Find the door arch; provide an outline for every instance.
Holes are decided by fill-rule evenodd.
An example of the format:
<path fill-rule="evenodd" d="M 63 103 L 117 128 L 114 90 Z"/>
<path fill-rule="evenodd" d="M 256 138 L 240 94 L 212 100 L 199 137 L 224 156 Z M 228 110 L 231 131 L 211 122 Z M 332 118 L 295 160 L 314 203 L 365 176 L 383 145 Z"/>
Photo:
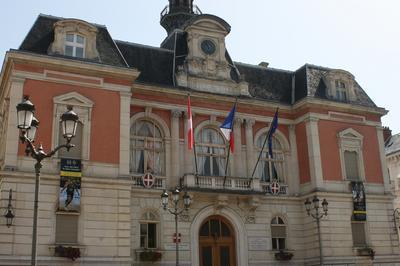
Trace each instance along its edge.
<path fill-rule="evenodd" d="M 198 233 L 199 235 L 199 254 L 200 266 L 236 266 L 236 249 L 235 232 L 233 227 L 227 219 L 218 215 L 213 215 L 205 219 L 201 225 Z"/>

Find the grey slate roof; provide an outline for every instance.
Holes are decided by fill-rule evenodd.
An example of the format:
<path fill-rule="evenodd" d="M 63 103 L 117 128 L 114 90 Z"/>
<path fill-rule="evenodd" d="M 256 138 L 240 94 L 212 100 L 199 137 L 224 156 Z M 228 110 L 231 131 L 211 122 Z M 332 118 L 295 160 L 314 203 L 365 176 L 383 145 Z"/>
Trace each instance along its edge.
<path fill-rule="evenodd" d="M 397 152 L 400 152 L 400 133 L 397 134 L 392 136 L 387 140 L 385 144 L 385 152 L 386 156 L 393 154 Z"/>
<path fill-rule="evenodd" d="M 141 73 L 137 80 L 139 82 L 171 87 L 174 86 L 173 78 L 176 67 L 184 64 L 185 58 L 188 53 L 186 32 L 181 29 L 174 30 L 161 44 L 161 48 L 121 41 L 114 41 L 111 37 L 105 26 L 91 24 L 98 28 L 97 39 L 97 47 L 100 59 L 97 63 L 123 67 L 130 67 L 138 69 Z M 338 101 L 328 97 L 327 88 L 323 78 L 326 73 L 333 69 L 307 64 L 295 71 L 290 71 L 233 62 L 227 50 L 225 56 L 231 67 L 231 79 L 236 82 L 244 81 L 248 82 L 250 95 L 255 98 L 261 100 L 277 102 L 284 104 L 292 104 L 306 97 L 310 97 L 332 101 Z M 54 38 L 53 24 L 63 18 L 44 15 L 40 14 L 19 49 L 25 51 L 42 54 L 47 54 L 48 49 Z M 355 94 L 355 99 L 346 103 L 371 107 L 377 107 L 360 86 L 356 83 Z M 186 23 L 195 21 L 203 17 L 209 17 L 215 19 L 224 25 L 229 32 L 231 26 L 217 16 L 207 15 L 197 15 Z M 74 60 L 80 60 L 87 61 L 87 59 L 68 57 Z M 174 47 L 176 47 L 175 56 L 175 69 L 174 69 Z M 61 57 L 67 57 L 62 55 L 53 55 Z"/>
<path fill-rule="evenodd" d="M 40 14 L 30 30 L 19 48 L 19 50 L 42 54 L 47 54 L 47 51 L 54 38 L 53 24 L 65 18 L 56 17 Z M 91 24 L 96 27 L 98 31 L 96 38 L 96 43 L 99 54 L 99 61 L 66 56 L 62 55 L 52 55 L 54 56 L 68 58 L 75 60 L 96 62 L 108 65 L 123 67 L 127 67 L 125 62 L 118 49 L 105 26 L 95 24 Z"/>

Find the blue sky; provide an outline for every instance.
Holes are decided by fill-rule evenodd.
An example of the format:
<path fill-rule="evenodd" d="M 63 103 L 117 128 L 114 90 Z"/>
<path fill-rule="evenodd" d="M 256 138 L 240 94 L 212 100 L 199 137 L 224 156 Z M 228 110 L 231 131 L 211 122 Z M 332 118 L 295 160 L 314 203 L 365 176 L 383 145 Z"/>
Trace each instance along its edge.
<path fill-rule="evenodd" d="M 400 1 L 394 0 L 273 0 L 194 0 L 202 12 L 216 15 L 224 19 L 231 25 L 232 29 L 226 40 L 227 47 L 233 60 L 256 65 L 262 61 L 269 62 L 271 67 L 289 70 L 296 70 L 306 63 L 348 70 L 354 75 L 357 81 L 377 105 L 390 111 L 383 119 L 383 125 L 388 126 L 396 133 L 400 133 L 400 87 L 399 83 L 400 57 Z M 106 26 L 114 39 L 158 46 L 167 35 L 159 23 L 160 11 L 168 4 L 168 0 L 149 0 L 145 1 L 133 0 L 96 1 L 90 0 L 81 1 L 75 0 L 42 0 L 30 1 L 15 0 L 3 2 L 0 20 L 0 60 L 3 61 L 5 52 L 11 48 L 18 48 L 39 13 L 48 14 L 56 16 L 77 18 Z"/>

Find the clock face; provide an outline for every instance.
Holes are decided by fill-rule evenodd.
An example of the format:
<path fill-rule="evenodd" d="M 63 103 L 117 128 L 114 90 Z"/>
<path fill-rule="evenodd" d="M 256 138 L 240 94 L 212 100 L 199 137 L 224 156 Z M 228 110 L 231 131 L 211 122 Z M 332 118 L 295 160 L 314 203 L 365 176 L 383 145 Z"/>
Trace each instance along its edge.
<path fill-rule="evenodd" d="M 215 46 L 214 42 L 213 42 L 210 40 L 204 40 L 203 42 L 202 40 L 201 47 L 202 51 L 208 55 L 212 55 L 216 50 L 216 46 Z"/>

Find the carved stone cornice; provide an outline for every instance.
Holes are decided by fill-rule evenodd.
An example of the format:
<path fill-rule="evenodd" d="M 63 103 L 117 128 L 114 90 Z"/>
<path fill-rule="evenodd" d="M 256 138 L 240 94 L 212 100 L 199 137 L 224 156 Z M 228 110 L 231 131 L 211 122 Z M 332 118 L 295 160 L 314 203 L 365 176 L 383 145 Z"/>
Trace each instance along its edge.
<path fill-rule="evenodd" d="M 171 110 L 171 111 L 172 118 L 176 118 L 180 119 L 178 118 L 182 117 L 182 111 L 178 110 Z"/>

